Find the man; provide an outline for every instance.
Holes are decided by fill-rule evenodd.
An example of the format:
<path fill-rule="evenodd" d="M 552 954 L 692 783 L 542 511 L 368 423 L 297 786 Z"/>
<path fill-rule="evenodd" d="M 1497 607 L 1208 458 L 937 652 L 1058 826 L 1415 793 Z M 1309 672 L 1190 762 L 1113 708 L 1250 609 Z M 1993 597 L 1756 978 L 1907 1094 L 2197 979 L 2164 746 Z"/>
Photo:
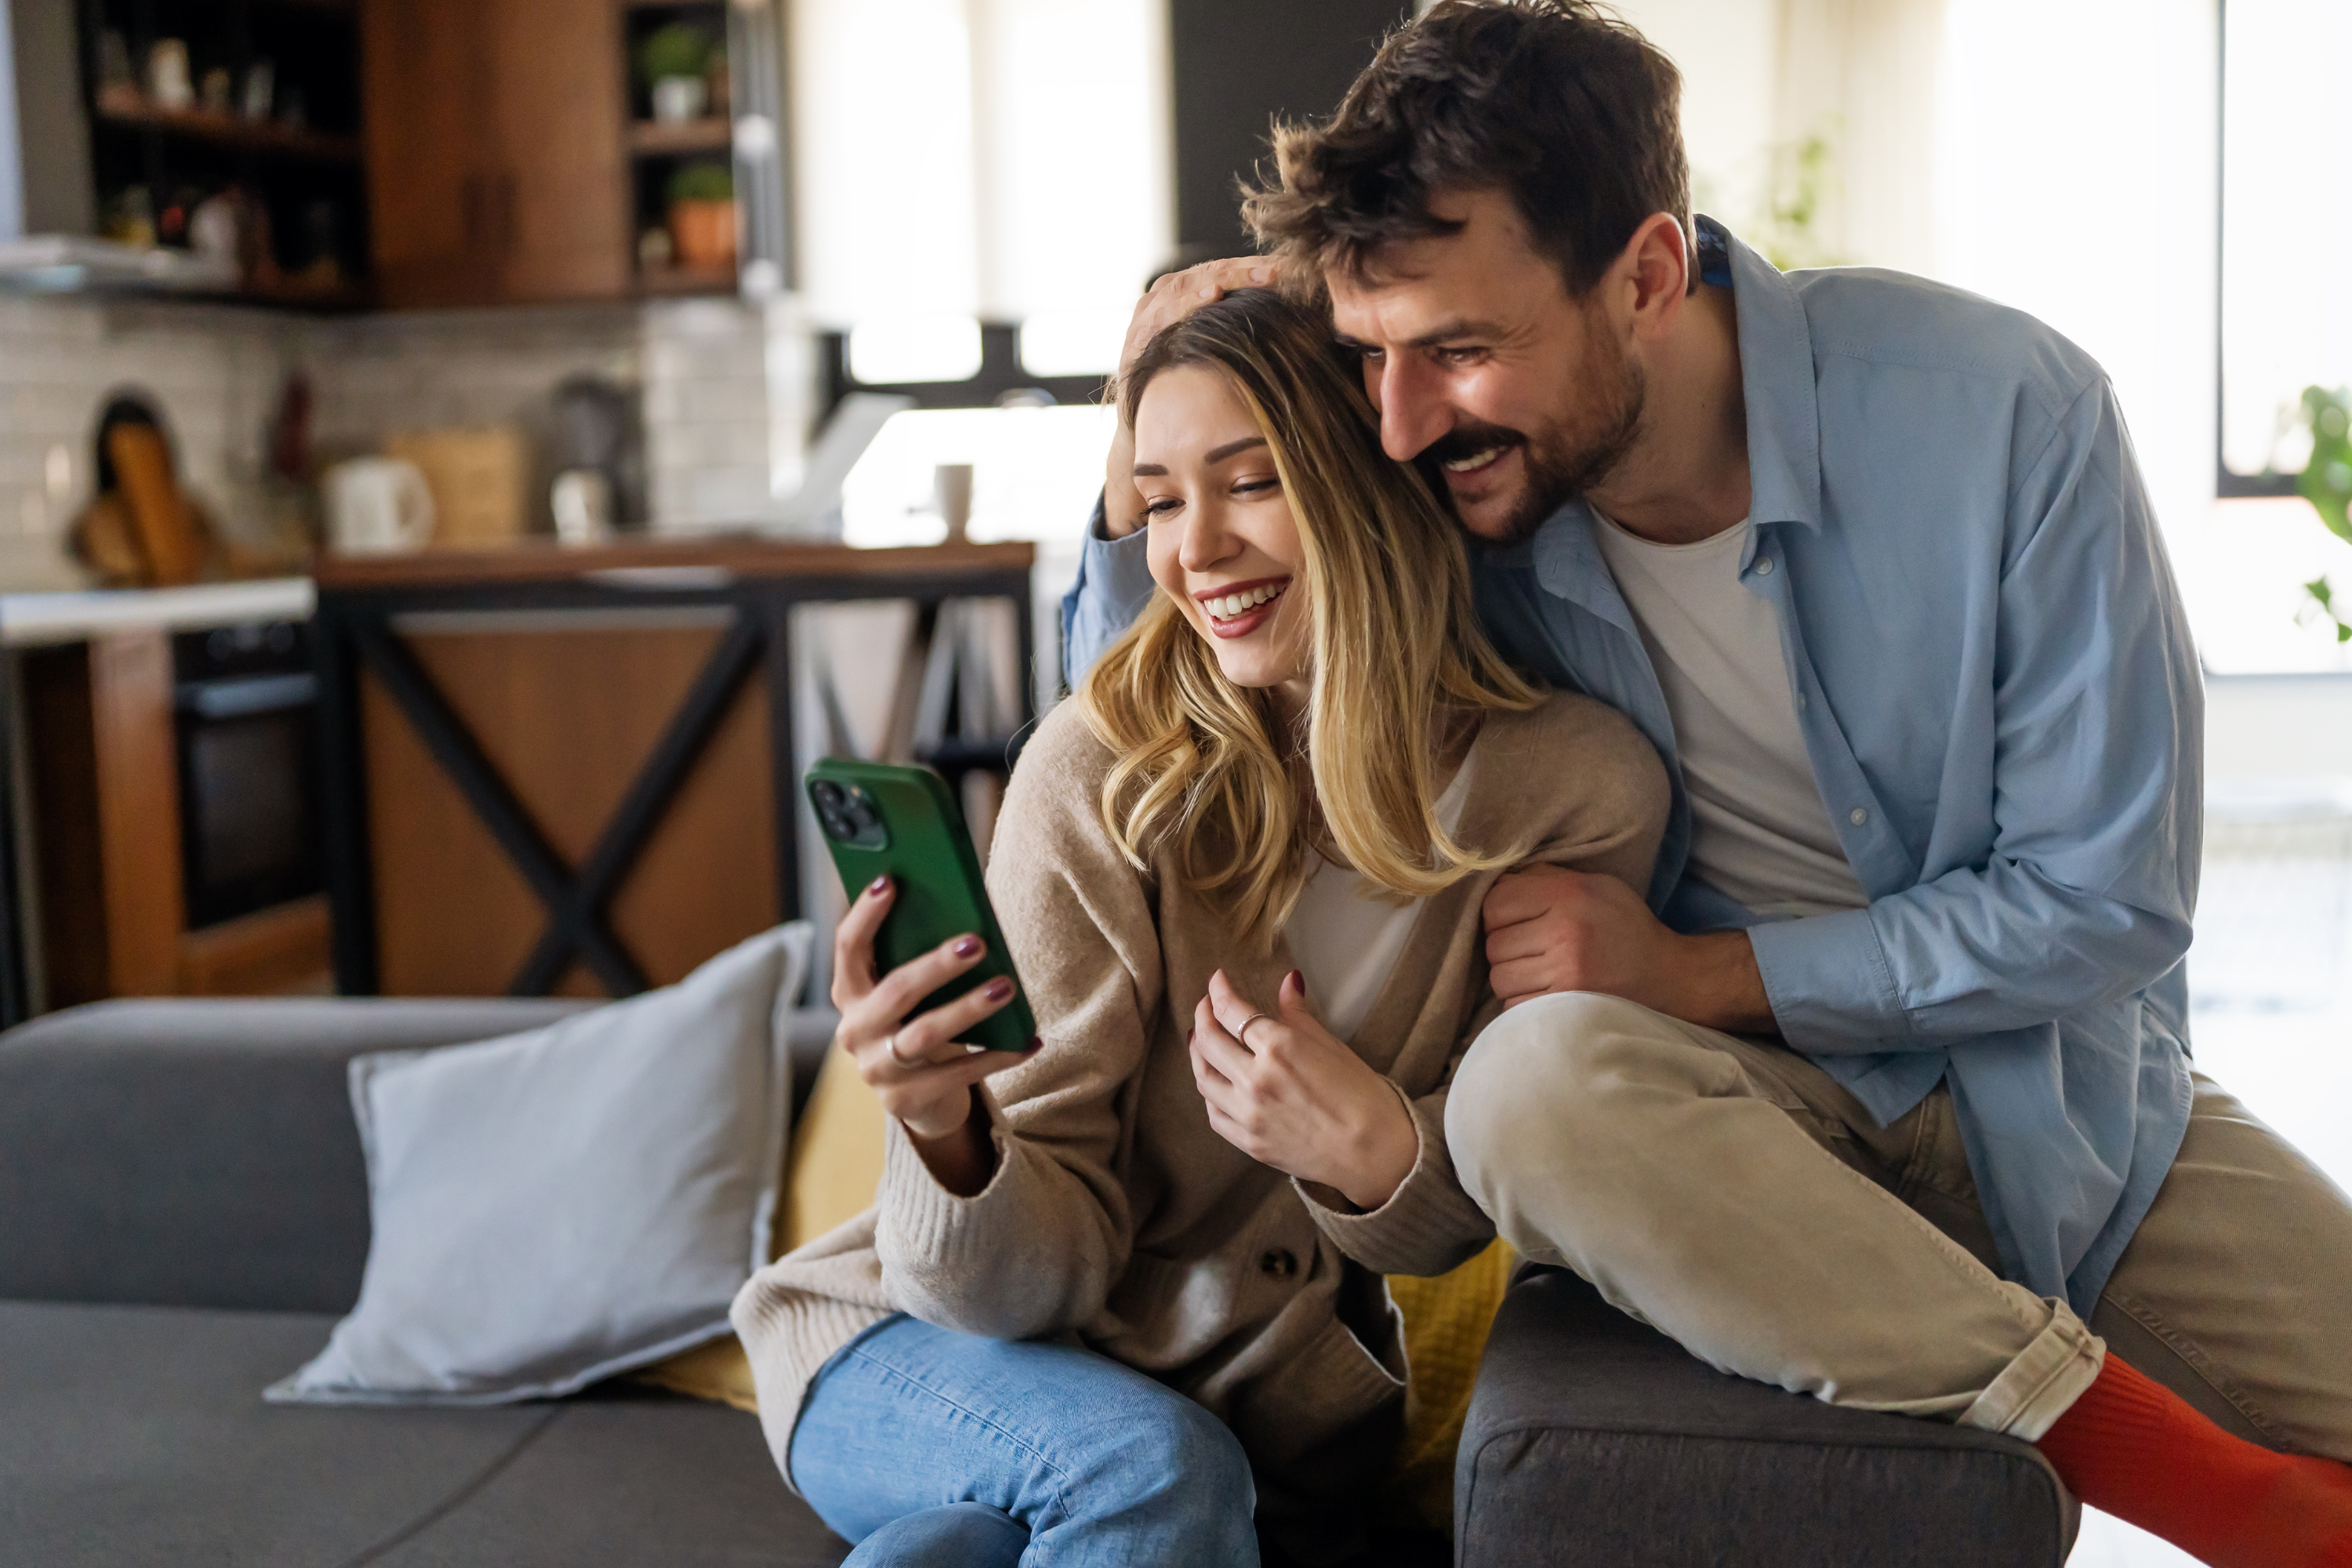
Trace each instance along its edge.
<path fill-rule="evenodd" d="M 1462 1182 L 1522 1253 L 1569 1267 L 1718 1367 L 1842 1403 L 1959 1421 L 2034 1440 L 2078 1494 L 2218 1563 L 2351 1563 L 2352 1208 L 2326 1180 L 2188 1064 L 2184 969 L 2198 866 L 2202 691 L 2189 631 L 2111 387 L 2088 356 L 2030 318 L 1917 279 L 1863 269 L 1785 276 L 1688 206 L 1675 68 L 1636 34 L 1580 0 L 1448 0 L 1391 38 L 1330 122 L 1277 135 L 1278 178 L 1244 209 L 1268 255 L 1163 279 L 1138 310 L 1129 352 L 1202 298 L 1284 278 L 1327 288 L 1339 336 L 1358 350 L 1388 453 L 1441 473 L 1473 542 L 1485 624 L 1507 653 L 1549 679 L 1618 705 L 1656 742 L 1676 781 L 1675 814 L 1649 904 L 1610 881 L 1539 868 L 1505 880 L 1486 907 L 1493 984 L 1511 1008 L 1473 1047 L 1452 1090 L 1446 1134 Z M 1066 618 L 1074 679 L 1150 595 L 1124 434 Z"/>

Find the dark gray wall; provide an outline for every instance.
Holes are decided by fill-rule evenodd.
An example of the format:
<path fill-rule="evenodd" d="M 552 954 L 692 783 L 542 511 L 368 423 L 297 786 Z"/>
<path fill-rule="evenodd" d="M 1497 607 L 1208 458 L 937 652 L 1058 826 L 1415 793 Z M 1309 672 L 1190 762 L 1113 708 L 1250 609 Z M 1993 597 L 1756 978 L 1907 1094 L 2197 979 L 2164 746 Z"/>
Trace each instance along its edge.
<path fill-rule="evenodd" d="M 1354 78 L 1370 60 L 1378 39 L 1412 11 L 1402 0 L 1171 0 L 1178 239 L 1181 246 L 1205 255 L 1244 254 L 1251 248 L 1238 217 L 1237 177 L 1251 171 L 1266 151 L 1269 122 L 1276 117 L 1323 117 L 1336 109 Z"/>

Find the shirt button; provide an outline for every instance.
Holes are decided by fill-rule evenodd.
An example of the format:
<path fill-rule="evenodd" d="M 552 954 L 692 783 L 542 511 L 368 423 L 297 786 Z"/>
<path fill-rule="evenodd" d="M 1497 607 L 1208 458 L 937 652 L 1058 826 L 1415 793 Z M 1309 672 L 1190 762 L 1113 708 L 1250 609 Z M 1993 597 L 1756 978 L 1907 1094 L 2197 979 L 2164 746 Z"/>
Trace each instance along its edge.
<path fill-rule="evenodd" d="M 1284 1249 L 1274 1249 L 1265 1253 L 1259 1261 L 1263 1273 L 1278 1279 L 1287 1279 L 1297 1272 L 1297 1260 L 1292 1253 Z"/>
<path fill-rule="evenodd" d="M 1769 557 L 1759 559 L 1756 563 L 1755 570 L 1758 575 L 1769 575 L 1774 571 L 1774 562 Z"/>
<path fill-rule="evenodd" d="M 1865 825 L 1869 819 L 1869 814 L 1865 808 L 1855 807 L 1849 814 L 1849 822 L 1858 826 Z"/>

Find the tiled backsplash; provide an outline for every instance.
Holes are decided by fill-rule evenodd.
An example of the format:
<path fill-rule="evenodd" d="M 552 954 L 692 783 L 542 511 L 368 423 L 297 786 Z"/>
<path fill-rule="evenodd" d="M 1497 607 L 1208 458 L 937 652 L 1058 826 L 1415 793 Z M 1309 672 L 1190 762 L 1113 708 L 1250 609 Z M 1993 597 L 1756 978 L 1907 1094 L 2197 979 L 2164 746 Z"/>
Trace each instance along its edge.
<path fill-rule="evenodd" d="M 286 375 L 303 369 L 315 389 L 313 442 L 325 460 L 373 450 L 390 431 L 511 422 L 543 439 L 554 385 L 583 372 L 641 388 L 653 525 L 666 529 L 757 522 L 771 512 L 772 478 L 794 471 L 808 406 L 807 355 L 787 306 L 764 310 L 731 300 L 306 318 L 212 306 L 66 298 L 0 298 L 0 591 L 79 586 L 80 579 L 63 551 L 65 529 L 90 495 L 94 424 L 109 395 L 136 388 L 161 405 L 187 483 L 233 536 L 249 528 L 257 514 L 265 430 Z"/>

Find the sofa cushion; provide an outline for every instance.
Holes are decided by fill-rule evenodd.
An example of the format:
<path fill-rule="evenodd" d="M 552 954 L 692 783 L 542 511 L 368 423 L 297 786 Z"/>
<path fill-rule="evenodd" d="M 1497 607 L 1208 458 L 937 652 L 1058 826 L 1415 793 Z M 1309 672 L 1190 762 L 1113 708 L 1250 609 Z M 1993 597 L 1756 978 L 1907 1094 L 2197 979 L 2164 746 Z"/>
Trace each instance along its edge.
<path fill-rule="evenodd" d="M 1536 1563 L 1614 1568 L 1737 1563 L 1747 1568 L 1849 1563 L 1896 1568 L 2057 1568 L 2072 1544 L 2078 1511 L 2053 1472 L 2029 1444 L 1943 1423 L 1846 1409 L 1716 1372 L 1654 1331 L 1610 1307 L 1584 1280 L 1560 1268 L 1528 1268 L 1512 1287 L 1495 1321 L 1465 1425 L 1455 1472 L 1457 1562 L 1464 1568 Z"/>
<path fill-rule="evenodd" d="M 792 1094 L 787 1019 L 805 975 L 813 930 L 797 921 L 753 937 L 707 961 L 684 981 L 527 1033 L 458 1047 L 365 1055 L 351 1062 L 351 1093 L 368 1167 L 373 1237 L 359 1300 L 317 1358 L 267 1390 L 269 1399 L 318 1402 L 491 1403 L 565 1394 L 725 1333 L 732 1296 L 770 1258 Z"/>
<path fill-rule="evenodd" d="M 779 1481 L 755 1419 L 730 1409 L 649 1394 L 596 1393 L 566 1403 L 479 1409 L 313 1407 L 264 1405 L 255 1392 L 272 1373 L 317 1350 L 332 1324 L 331 1316 L 0 1300 L 0 1563 L 88 1568 L 329 1568 L 362 1560 L 392 1568 L 578 1568 L 596 1563 L 831 1565 L 847 1551 Z"/>

